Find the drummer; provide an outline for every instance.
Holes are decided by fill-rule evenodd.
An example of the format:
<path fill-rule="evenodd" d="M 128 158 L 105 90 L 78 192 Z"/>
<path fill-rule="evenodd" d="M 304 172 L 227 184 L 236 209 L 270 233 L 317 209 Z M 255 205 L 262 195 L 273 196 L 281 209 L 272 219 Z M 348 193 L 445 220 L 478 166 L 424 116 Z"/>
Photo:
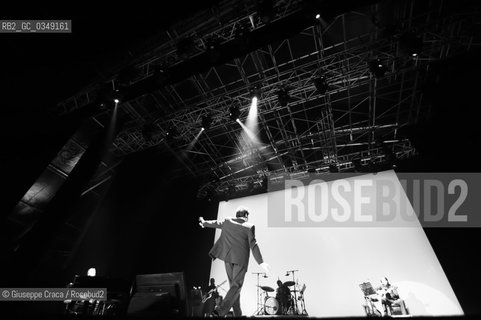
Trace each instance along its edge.
<path fill-rule="evenodd" d="M 286 315 L 290 306 L 290 291 L 289 287 L 283 284 L 281 280 L 278 280 L 277 283 L 278 287 L 276 291 L 276 298 L 278 301 L 280 305 L 281 314 Z"/>

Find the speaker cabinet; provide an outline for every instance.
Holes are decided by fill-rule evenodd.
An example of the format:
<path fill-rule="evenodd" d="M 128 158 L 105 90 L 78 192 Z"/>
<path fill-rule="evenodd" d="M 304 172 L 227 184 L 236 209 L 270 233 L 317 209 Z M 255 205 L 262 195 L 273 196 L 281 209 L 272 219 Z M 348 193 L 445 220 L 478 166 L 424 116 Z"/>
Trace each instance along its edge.
<path fill-rule="evenodd" d="M 133 288 L 133 294 L 127 311 L 128 315 L 145 317 L 166 316 L 188 316 L 190 313 L 186 291 L 186 287 L 183 273 L 176 273 L 152 274 L 141 275 L 137 275 L 135 281 Z"/>

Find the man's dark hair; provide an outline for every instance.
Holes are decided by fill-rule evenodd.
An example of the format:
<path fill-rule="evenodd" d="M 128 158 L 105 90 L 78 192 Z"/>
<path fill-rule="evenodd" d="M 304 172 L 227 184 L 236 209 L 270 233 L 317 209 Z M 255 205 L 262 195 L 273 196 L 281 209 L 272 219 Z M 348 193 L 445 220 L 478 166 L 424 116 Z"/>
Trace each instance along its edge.
<path fill-rule="evenodd" d="M 242 217 L 246 217 L 250 214 L 249 213 L 246 209 L 242 208 L 238 210 L 237 209 L 236 216 L 238 218 Z"/>

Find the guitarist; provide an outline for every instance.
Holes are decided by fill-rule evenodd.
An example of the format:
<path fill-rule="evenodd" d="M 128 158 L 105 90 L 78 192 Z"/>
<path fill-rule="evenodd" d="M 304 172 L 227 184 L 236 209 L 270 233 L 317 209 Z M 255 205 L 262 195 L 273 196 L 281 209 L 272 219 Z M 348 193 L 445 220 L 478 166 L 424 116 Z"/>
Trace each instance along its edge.
<path fill-rule="evenodd" d="M 203 295 L 202 300 L 204 303 L 204 308 L 203 314 L 206 315 L 210 315 L 214 310 L 216 304 L 215 302 L 219 295 L 217 289 L 214 278 L 212 278 L 211 277 L 209 286 L 207 288 L 207 292 Z"/>
<path fill-rule="evenodd" d="M 208 289 L 208 293 L 210 293 L 214 299 L 218 297 L 219 293 L 218 292 L 217 287 L 215 283 L 215 279 L 213 278 L 210 279 L 210 284 L 207 289 Z"/>
<path fill-rule="evenodd" d="M 218 309 L 222 303 L 223 297 L 219 294 L 217 289 L 227 282 L 227 280 L 224 281 L 218 285 L 215 284 L 215 279 L 211 277 L 210 281 L 210 285 L 208 287 L 208 291 L 204 294 L 202 296 L 202 303 L 204 304 L 203 313 L 206 316 L 210 316 L 213 311 Z"/>

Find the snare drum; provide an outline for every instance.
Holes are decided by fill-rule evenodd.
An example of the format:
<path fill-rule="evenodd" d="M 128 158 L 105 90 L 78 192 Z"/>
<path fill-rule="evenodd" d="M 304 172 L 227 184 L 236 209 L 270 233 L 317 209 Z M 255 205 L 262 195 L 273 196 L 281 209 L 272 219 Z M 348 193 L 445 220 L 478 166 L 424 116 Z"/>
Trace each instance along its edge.
<path fill-rule="evenodd" d="M 273 297 L 268 297 L 265 301 L 264 310 L 266 315 L 274 315 L 279 313 L 280 311 L 279 303 L 277 299 Z"/>

